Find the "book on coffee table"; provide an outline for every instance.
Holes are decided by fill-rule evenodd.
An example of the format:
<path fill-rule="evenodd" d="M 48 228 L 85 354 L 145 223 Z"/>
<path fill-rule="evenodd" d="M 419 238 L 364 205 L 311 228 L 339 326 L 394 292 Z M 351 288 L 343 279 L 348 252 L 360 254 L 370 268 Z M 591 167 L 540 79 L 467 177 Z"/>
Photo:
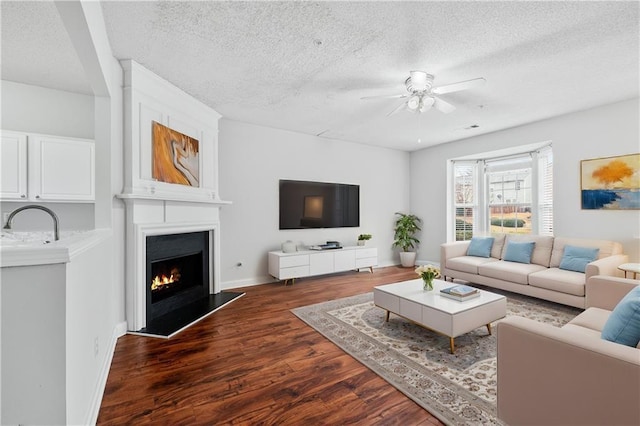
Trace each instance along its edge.
<path fill-rule="evenodd" d="M 457 286 L 448 287 L 440 290 L 441 295 L 452 299 L 461 301 L 470 299 L 481 296 L 478 289 L 469 286 L 463 285 L 455 285 Z"/>
<path fill-rule="evenodd" d="M 465 285 L 456 285 L 440 290 L 443 292 L 453 294 L 460 296 L 465 296 L 479 292 L 478 291 L 478 289 Z"/>
<path fill-rule="evenodd" d="M 480 292 L 476 292 L 468 295 L 466 296 L 461 296 L 449 293 L 443 292 L 439 294 L 443 297 L 462 302 L 463 301 L 465 301 L 480 297 Z"/>

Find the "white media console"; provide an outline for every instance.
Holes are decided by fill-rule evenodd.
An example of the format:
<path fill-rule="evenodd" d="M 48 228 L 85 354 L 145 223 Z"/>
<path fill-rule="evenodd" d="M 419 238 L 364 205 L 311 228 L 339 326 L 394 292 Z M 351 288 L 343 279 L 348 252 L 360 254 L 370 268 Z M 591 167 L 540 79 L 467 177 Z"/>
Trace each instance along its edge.
<path fill-rule="evenodd" d="M 280 251 L 273 251 L 268 253 L 268 266 L 269 274 L 279 280 L 285 280 L 285 286 L 290 279 L 294 283 L 296 278 L 327 274 L 363 268 L 369 268 L 373 273 L 373 266 L 376 266 L 378 257 L 377 248 L 358 246 L 350 246 L 339 249 L 321 250 L 309 250 L 287 253 Z"/>

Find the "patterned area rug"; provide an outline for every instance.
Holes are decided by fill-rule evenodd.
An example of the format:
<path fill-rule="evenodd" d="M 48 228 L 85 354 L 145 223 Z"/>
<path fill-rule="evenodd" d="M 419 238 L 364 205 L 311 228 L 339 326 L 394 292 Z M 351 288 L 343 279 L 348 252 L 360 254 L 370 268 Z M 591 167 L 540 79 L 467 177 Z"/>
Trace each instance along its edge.
<path fill-rule="evenodd" d="M 293 313 L 305 322 L 390 383 L 443 422 L 450 425 L 502 424 L 496 417 L 496 322 L 492 324 L 493 335 L 488 335 L 486 327 L 482 327 L 455 339 L 456 354 L 449 354 L 449 338 L 430 331 L 393 314 L 389 322 L 385 322 L 385 311 L 373 305 L 373 292 L 361 295 L 294 309 Z M 517 315 L 558 326 L 562 326 L 582 310 L 492 289 L 490 290 L 507 296 L 507 315 Z"/>

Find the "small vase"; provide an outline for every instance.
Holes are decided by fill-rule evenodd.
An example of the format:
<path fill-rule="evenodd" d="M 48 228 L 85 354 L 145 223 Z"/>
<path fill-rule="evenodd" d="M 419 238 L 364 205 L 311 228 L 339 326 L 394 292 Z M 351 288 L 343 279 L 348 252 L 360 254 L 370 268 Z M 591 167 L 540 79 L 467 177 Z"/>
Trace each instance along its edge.
<path fill-rule="evenodd" d="M 282 243 L 281 248 L 284 254 L 285 253 L 292 253 L 297 251 L 297 247 L 295 243 L 290 240 L 285 241 L 287 242 Z"/>
<path fill-rule="evenodd" d="M 433 290 L 433 279 L 424 279 L 423 277 L 423 290 L 425 291 L 429 291 Z"/>

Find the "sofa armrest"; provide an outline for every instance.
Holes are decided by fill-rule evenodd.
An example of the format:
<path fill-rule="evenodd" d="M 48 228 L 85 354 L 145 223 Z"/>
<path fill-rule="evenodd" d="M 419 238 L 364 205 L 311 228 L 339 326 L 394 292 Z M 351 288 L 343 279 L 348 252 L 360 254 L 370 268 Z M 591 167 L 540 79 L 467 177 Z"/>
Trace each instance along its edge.
<path fill-rule="evenodd" d="M 623 271 L 619 270 L 618 266 L 628 262 L 628 255 L 622 254 L 617 254 L 593 261 L 587 264 L 585 272 L 585 283 L 591 276 L 602 275 L 624 277 Z"/>
<path fill-rule="evenodd" d="M 589 424 L 640 424 L 640 411 L 637 404 L 640 398 L 640 350 L 595 338 L 521 317 L 508 317 L 497 325 L 497 403 L 498 417 L 508 424 L 584 425 Z"/>
<path fill-rule="evenodd" d="M 617 277 L 597 275 L 589 278 L 586 283 L 586 307 L 597 307 L 611 311 L 625 295 L 635 287 L 640 284 L 640 280 L 635 280 Z"/>
<path fill-rule="evenodd" d="M 440 259 L 440 268 L 446 268 L 446 260 L 452 258 L 458 257 L 466 255 L 467 251 L 470 241 L 457 241 L 453 242 L 441 244 Z"/>

